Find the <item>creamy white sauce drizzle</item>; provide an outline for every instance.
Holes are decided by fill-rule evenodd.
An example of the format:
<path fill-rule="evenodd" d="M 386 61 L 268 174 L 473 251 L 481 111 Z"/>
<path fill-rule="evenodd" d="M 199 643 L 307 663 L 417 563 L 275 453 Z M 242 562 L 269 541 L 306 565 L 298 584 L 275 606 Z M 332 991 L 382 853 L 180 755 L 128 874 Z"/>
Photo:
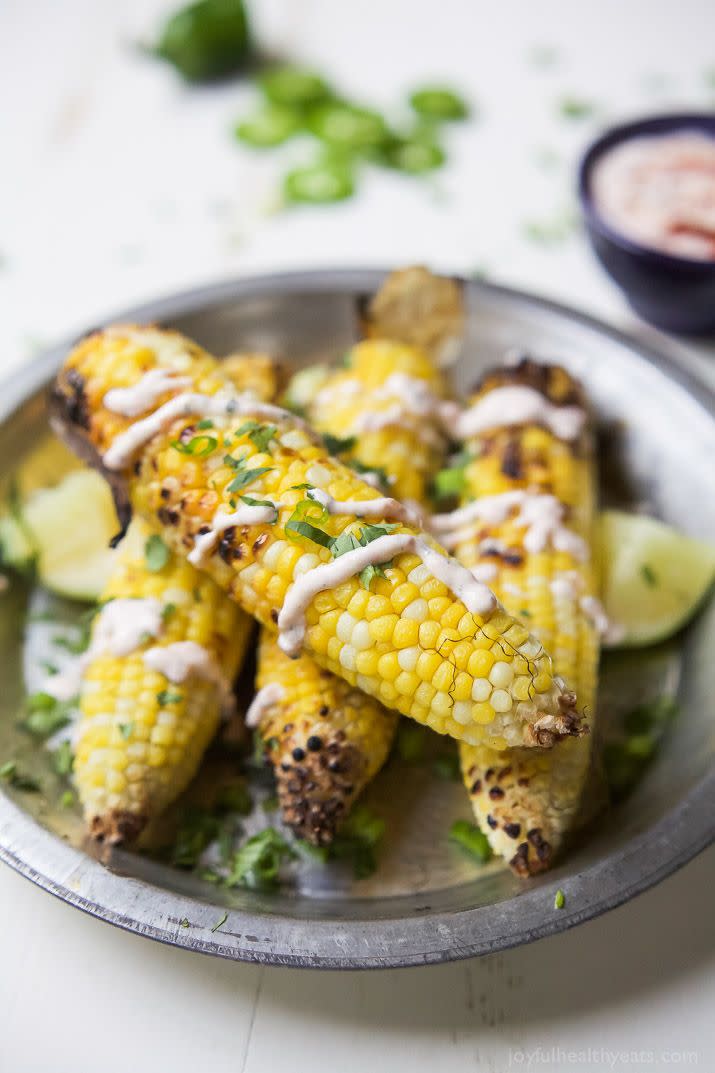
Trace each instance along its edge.
<path fill-rule="evenodd" d="M 580 606 L 585 615 L 590 619 L 606 645 L 617 645 L 625 634 L 625 628 L 619 623 L 613 622 L 607 615 L 601 601 L 593 595 L 587 595 L 580 598 Z"/>
<path fill-rule="evenodd" d="M 282 700 L 285 695 L 285 689 L 280 683 L 271 682 L 260 689 L 255 695 L 245 715 L 245 725 L 252 729 L 257 728 L 268 710 L 276 703 Z"/>
<path fill-rule="evenodd" d="M 79 694 L 84 672 L 94 659 L 105 654 L 123 657 L 134 651 L 149 637 L 159 637 L 163 627 L 162 616 L 163 604 L 156 598 L 130 599 L 132 598 L 114 599 L 103 607 L 94 620 L 91 642 L 88 648 L 59 673 L 48 677 L 42 689 L 59 700 L 69 700 Z"/>
<path fill-rule="evenodd" d="M 558 438 L 567 441 L 572 441 L 578 438 L 585 424 L 587 415 L 583 409 L 573 406 L 555 406 L 540 392 L 530 387 L 515 385 L 506 385 L 492 390 L 478 400 L 474 405 L 463 411 L 456 406 L 448 404 L 441 409 L 454 437 L 461 439 L 468 439 L 487 431 L 502 427 L 535 424 L 544 426 Z"/>
<path fill-rule="evenodd" d="M 233 526 L 245 526 L 265 524 L 271 524 L 275 522 L 280 504 L 271 502 L 272 506 L 243 504 L 233 513 L 218 511 L 213 517 L 210 531 L 197 536 L 194 543 L 194 547 L 187 557 L 188 561 L 196 567 L 201 567 L 211 555 L 218 543 L 222 533 Z"/>
<path fill-rule="evenodd" d="M 212 396 L 191 392 L 184 392 L 174 397 L 148 416 L 137 421 L 117 436 L 104 455 L 103 462 L 109 470 L 120 470 L 126 468 L 139 450 L 177 418 L 185 416 L 223 417 L 248 416 L 274 421 L 285 421 L 302 429 L 317 442 L 317 437 L 303 420 L 279 407 L 258 401 L 251 394 L 226 395 L 222 393 Z"/>
<path fill-rule="evenodd" d="M 185 376 L 178 376 L 170 370 L 159 367 L 151 369 L 135 384 L 129 387 L 112 389 L 105 394 L 102 405 L 110 411 L 124 416 L 135 417 L 151 409 L 162 395 L 169 391 L 178 390 L 190 386 L 192 380 Z"/>
<path fill-rule="evenodd" d="M 202 679 L 214 685 L 219 693 L 222 709 L 225 713 L 232 710 L 235 702 L 231 686 L 215 658 L 209 650 L 193 641 L 181 641 L 164 646 L 156 646 L 149 649 L 143 655 L 145 665 L 150 669 L 162 674 L 172 683 L 181 684 L 192 678 Z"/>
<path fill-rule="evenodd" d="M 471 568 L 471 572 L 475 579 L 480 582 L 487 585 L 498 577 L 498 568 L 495 563 L 487 562 L 478 564 Z"/>
<path fill-rule="evenodd" d="M 550 545 L 556 550 L 567 552 L 580 561 L 586 561 L 590 552 L 585 541 L 577 534 L 563 525 L 564 505 L 554 496 L 517 489 L 496 495 L 483 497 L 451 513 L 433 516 L 430 525 L 447 549 L 452 548 L 471 536 L 470 524 L 482 522 L 491 525 L 498 525 L 506 521 L 514 511 L 519 510 L 513 520 L 515 525 L 526 528 L 523 540 L 525 549 L 533 554 L 543 551 Z"/>
<path fill-rule="evenodd" d="M 289 655 L 297 655 L 302 645 L 306 629 L 305 614 L 308 607 L 317 594 L 340 585 L 369 566 L 383 563 L 398 555 L 409 552 L 417 555 L 430 573 L 444 584 L 465 606 L 473 615 L 484 616 L 497 606 L 496 598 L 486 586 L 474 578 L 472 573 L 452 558 L 444 556 L 427 545 L 422 539 L 411 534 L 390 534 L 378 538 L 366 546 L 355 549 L 332 561 L 315 567 L 294 581 L 287 591 L 282 609 L 278 617 L 279 647 Z"/>
<path fill-rule="evenodd" d="M 555 598 L 575 599 L 583 586 L 583 581 L 579 574 L 574 571 L 565 571 L 557 574 L 550 582 L 550 589 Z"/>
<path fill-rule="evenodd" d="M 306 493 L 308 497 L 321 504 L 332 515 L 353 515 L 358 518 L 375 518 L 397 521 L 403 524 L 420 528 L 422 524 L 422 515 L 409 506 L 391 497 L 380 497 L 370 500 L 346 500 L 342 501 L 336 500 L 326 492 L 318 488 L 313 488 Z"/>

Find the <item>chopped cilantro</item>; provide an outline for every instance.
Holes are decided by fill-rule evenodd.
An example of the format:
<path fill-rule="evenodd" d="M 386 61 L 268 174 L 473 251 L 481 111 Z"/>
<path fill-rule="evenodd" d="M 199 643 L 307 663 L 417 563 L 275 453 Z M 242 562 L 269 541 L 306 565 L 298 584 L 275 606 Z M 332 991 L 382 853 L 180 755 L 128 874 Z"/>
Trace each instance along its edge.
<path fill-rule="evenodd" d="M 360 475 L 371 476 L 377 481 L 381 490 L 386 491 L 390 489 L 390 479 L 385 469 L 377 466 L 366 465 L 357 459 L 352 458 L 347 461 L 347 465 Z"/>
<path fill-rule="evenodd" d="M 250 506 L 264 506 L 273 509 L 275 513 L 272 524 L 277 520 L 278 514 L 278 509 L 273 501 L 262 499 L 258 499 L 245 494 L 240 496 L 241 501 Z"/>
<path fill-rule="evenodd" d="M 560 910 L 564 908 L 565 904 L 565 896 L 563 890 L 559 888 L 556 892 L 554 900 L 554 909 Z"/>
<path fill-rule="evenodd" d="M 189 441 L 185 443 L 179 440 L 172 442 L 172 446 L 182 454 L 198 457 L 205 457 L 212 453 L 218 446 L 218 441 L 215 437 L 204 434 L 192 437 Z"/>
<path fill-rule="evenodd" d="M 118 723 L 118 729 L 122 739 L 127 740 L 131 737 L 134 729 L 134 721 L 123 723 Z"/>
<path fill-rule="evenodd" d="M 493 855 L 486 835 L 474 824 L 464 820 L 458 820 L 451 827 L 449 833 L 449 839 L 470 855 L 482 863 L 486 863 Z"/>
<path fill-rule="evenodd" d="M 238 492 L 249 484 L 274 468 L 275 467 L 258 467 L 251 469 L 246 469 L 246 457 L 242 456 L 237 459 L 230 455 L 226 455 L 223 461 L 235 471 L 236 475 L 227 487 L 228 493 Z"/>
<path fill-rule="evenodd" d="M 189 928 L 190 925 L 188 919 L 185 917 L 179 922 L 179 926 L 183 928 Z"/>
<path fill-rule="evenodd" d="M 356 880 L 366 878 L 375 871 L 376 865 L 375 851 L 385 832 L 385 822 L 366 807 L 358 805 L 350 814 L 330 847 L 330 858 L 350 860 Z"/>
<path fill-rule="evenodd" d="M 439 778 L 445 781 L 459 781 L 461 777 L 461 772 L 458 754 L 453 750 L 437 758 L 433 763 L 432 768 L 435 775 Z"/>
<path fill-rule="evenodd" d="M 0 766 L 0 777 L 8 782 L 11 787 L 19 791 L 31 793 L 40 792 L 41 786 L 38 780 L 31 776 L 18 771 L 16 761 L 10 760 Z"/>
<path fill-rule="evenodd" d="M 23 728 L 36 737 L 45 738 L 67 725 L 70 721 L 70 712 L 73 706 L 71 702 L 62 702 L 44 692 L 39 692 L 27 697 L 28 714 L 22 724 Z"/>
<path fill-rule="evenodd" d="M 212 926 L 211 931 L 213 933 L 217 932 L 221 928 L 228 918 L 227 912 L 224 912 L 223 916 Z"/>
<path fill-rule="evenodd" d="M 161 612 L 161 618 L 163 623 L 166 623 L 176 611 L 176 604 L 171 602 L 165 604 Z"/>
<path fill-rule="evenodd" d="M 297 484 L 292 486 L 287 490 L 309 490 L 313 488 L 313 485 L 306 483 L 301 484 Z"/>
<path fill-rule="evenodd" d="M 248 839 L 234 854 L 226 881 L 227 886 L 243 886 L 252 889 L 272 889 L 277 885 L 279 870 L 283 861 L 295 856 L 295 852 L 275 828 L 269 827 Z"/>
<path fill-rule="evenodd" d="M 269 450 L 269 445 L 276 435 L 278 427 L 270 425 L 263 425 L 253 420 L 248 420 L 235 432 L 235 436 L 238 438 L 247 434 L 249 438 L 259 452 L 265 453 Z"/>
<path fill-rule="evenodd" d="M 391 560 L 382 564 L 370 564 L 360 572 L 360 581 L 363 588 L 370 590 L 372 580 L 376 577 L 386 577 L 385 568 L 393 565 Z"/>
<path fill-rule="evenodd" d="M 156 534 L 152 534 L 147 540 L 144 547 L 145 561 L 147 567 L 151 572 L 158 573 L 167 565 L 170 557 L 170 551 L 160 535 Z"/>
<path fill-rule="evenodd" d="M 241 779 L 236 780 L 226 784 L 221 790 L 218 796 L 217 807 L 221 812 L 237 813 L 244 816 L 249 814 L 252 809 L 253 802 L 246 783 Z"/>
<path fill-rule="evenodd" d="M 195 806 L 188 806 L 184 811 L 175 837 L 170 856 L 173 864 L 181 868 L 191 869 L 196 866 L 203 851 L 218 837 L 221 827 L 219 818 L 206 811 Z"/>
<path fill-rule="evenodd" d="M 60 798 L 59 803 L 61 808 L 65 809 L 73 807 L 75 800 L 75 794 L 70 790 L 64 790 Z"/>
<path fill-rule="evenodd" d="M 322 436 L 327 452 L 331 455 L 336 457 L 352 449 L 357 444 L 357 437 L 353 436 L 345 437 L 340 437 L 325 433 Z"/>
<path fill-rule="evenodd" d="M 420 725 L 407 720 L 401 720 L 399 724 L 396 742 L 397 752 L 401 759 L 407 763 L 414 764 L 421 762 L 424 756 L 426 741 L 426 732 Z"/>
<path fill-rule="evenodd" d="M 651 566 L 647 563 L 643 563 L 640 568 L 640 573 L 646 584 L 650 587 L 657 587 L 658 583 L 658 576 Z"/>
<path fill-rule="evenodd" d="M 298 502 L 285 526 L 286 536 L 290 539 L 295 541 L 304 538 L 327 548 L 331 548 L 335 539 L 319 527 L 328 520 L 329 514 L 323 505 L 310 498 L 306 498 Z"/>
<path fill-rule="evenodd" d="M 162 706 L 181 702 L 183 699 L 183 694 L 169 689 L 164 689 L 157 693 L 156 698 L 160 706 Z"/>

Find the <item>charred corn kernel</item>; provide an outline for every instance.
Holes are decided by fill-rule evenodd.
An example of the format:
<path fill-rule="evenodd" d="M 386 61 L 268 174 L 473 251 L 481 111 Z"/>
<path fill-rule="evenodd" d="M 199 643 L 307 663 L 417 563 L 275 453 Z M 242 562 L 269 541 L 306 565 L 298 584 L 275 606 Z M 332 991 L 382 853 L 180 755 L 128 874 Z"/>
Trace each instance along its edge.
<path fill-rule="evenodd" d="M 193 677 L 179 686 L 145 664 L 144 652 L 153 645 L 161 647 L 183 642 L 199 644 L 218 673 L 231 682 L 243 658 L 253 624 L 220 589 L 181 558 L 172 556 L 163 568 L 155 572 L 147 564 L 145 546 L 152 532 L 140 519 L 134 519 L 122 544 L 115 571 L 102 598 L 151 601 L 160 612 L 158 636 L 144 638 L 135 651 L 122 656 L 99 650 L 85 668 L 80 699 L 80 725 L 73 772 L 90 831 L 94 836 L 114 843 L 137 837 L 145 826 L 180 794 L 196 772 L 207 745 L 217 729 L 222 701 L 215 683 Z M 272 398 L 279 389 L 276 365 L 264 355 L 233 355 L 222 367 L 231 384 L 260 398 Z M 127 376 L 144 361 L 142 351 L 124 347 Z M 173 337 L 158 337 L 171 348 Z M 152 332 L 144 338 L 148 346 Z"/>
<path fill-rule="evenodd" d="M 583 543 L 581 556 L 548 548 L 530 554 L 524 544 L 525 528 L 514 509 L 500 524 L 479 524 L 479 539 L 466 537 L 456 545 L 456 555 L 471 568 L 492 564 L 497 573 L 490 585 L 507 609 L 524 620 L 553 658 L 555 671 L 574 689 L 587 726 L 593 721 L 598 650 L 597 633 L 582 608 L 582 597 L 594 594 L 594 579 L 589 554 L 594 498 L 590 433 L 587 427 L 575 443 L 560 440 L 543 427 L 494 428 L 468 446 L 476 456 L 466 470 L 465 499 L 493 496 L 524 489 L 553 497 L 562 504 L 563 524 Z M 550 751 L 505 749 L 507 736 L 492 746 L 461 746 L 462 770 L 476 816 L 496 852 L 505 857 L 520 876 L 535 873 L 549 866 L 576 818 L 589 771 L 592 735 L 561 741 Z M 526 627 L 516 623 L 503 632 L 503 648 L 520 653 L 511 659 L 496 654 L 497 646 L 470 656 L 469 670 L 476 676 L 471 698 L 486 707 L 485 720 L 509 710 L 514 701 L 531 704 L 541 689 L 549 689 L 549 676 L 533 672 L 539 649 L 532 646 Z M 555 405 L 584 406 L 580 389 L 562 369 L 526 363 L 488 378 L 477 398 L 504 384 L 535 387 Z M 480 557 L 486 542 L 507 553 Z"/>
<path fill-rule="evenodd" d="M 230 684 L 244 655 L 252 624 L 210 578 L 198 574 L 189 564 L 174 555 L 157 573 L 147 569 L 145 547 L 152 530 L 135 518 L 122 542 L 114 572 L 103 595 L 103 601 L 132 600 L 151 610 L 155 633 L 138 639 L 136 647 L 128 654 L 116 655 L 99 644 L 84 670 L 80 699 L 80 718 L 73 775 L 92 836 L 114 843 L 136 838 L 147 824 L 181 793 L 193 776 L 219 723 L 222 695 L 215 681 L 193 676 L 179 685 L 145 664 L 146 650 L 189 641 L 201 647 L 213 666 Z M 95 622 L 95 644 L 100 626 Z"/>
<path fill-rule="evenodd" d="M 167 545 L 184 555 L 211 526 L 218 510 L 229 513 L 238 506 L 237 493 L 277 504 L 275 521 L 229 526 L 206 555 L 202 568 L 263 624 L 274 629 L 277 609 L 284 608 L 288 589 L 297 603 L 300 591 L 293 573 L 281 573 L 280 558 L 272 571 L 264 565 L 272 547 L 279 542 L 297 544 L 286 527 L 293 512 L 281 504 L 295 483 L 314 483 L 317 471 L 323 492 L 332 497 L 337 481 L 347 482 L 352 497 L 367 501 L 379 498 L 377 491 L 324 451 L 311 432 L 291 416 L 237 395 L 221 378 L 218 365 L 192 347 L 186 360 L 168 356 L 166 348 L 145 341 L 140 329 L 114 329 L 88 338 L 71 354 L 56 383 L 53 403 L 57 421 L 85 440 L 85 447 L 111 444 L 103 426 L 108 413 L 115 436 L 103 462 L 124 476 L 136 512 L 158 527 Z M 439 730 L 475 744 L 497 734 L 513 745 L 550 744 L 577 729 L 572 699 L 551 676 L 551 686 L 530 702 L 515 703 L 485 731 L 477 719 L 463 726 L 451 718 L 452 697 L 440 690 L 435 695 L 432 712 Z M 166 408 L 136 423 L 109 410 L 104 396 L 116 385 L 117 361 L 122 370 L 135 349 L 143 356 L 133 360 L 134 381 L 123 374 L 123 386 L 137 385 L 150 369 L 180 370 L 192 388 L 206 384 L 205 394 L 198 398 L 190 391 L 176 397 Z M 537 642 L 528 640 L 517 654 L 500 642 L 515 620 L 496 606 L 466 616 L 466 605 L 452 593 L 440 621 L 454 631 L 453 643 L 466 639 L 477 649 L 477 638 L 485 638 L 508 661 L 521 653 L 531 660 L 531 675 L 551 675 L 551 659 Z M 232 458 L 230 483 L 217 477 L 208 453 L 191 449 L 197 421 L 209 411 L 212 416 L 216 454 Z M 364 524 L 354 515 L 326 512 L 321 540 L 308 549 L 326 564 L 333 562 L 332 552 L 322 542 L 334 541 L 347 530 L 361 532 Z M 334 636 L 319 657 L 322 664 L 354 686 L 357 672 L 339 658 L 343 643 Z M 394 694 L 381 676 L 379 661 L 377 678 L 363 684 L 411 717 L 422 715 L 412 698 Z M 325 590 L 332 598 L 332 606 L 345 609 L 362 584 L 357 574 Z M 271 466 L 262 470 L 252 464 L 256 456 L 267 454 L 245 425 L 253 419 L 270 439 Z M 166 483 L 167 460 L 178 452 L 177 444 L 185 445 L 191 457 L 185 472 Z M 419 530 L 399 524 L 393 534 L 423 543 L 426 557 L 439 548 Z M 300 604 L 293 615 L 285 615 L 283 641 L 289 647 L 303 625 Z M 270 600 L 256 587 L 256 578 L 261 569 L 276 590 Z M 394 568 L 404 576 L 403 561 L 414 570 L 415 548 L 406 556 L 393 554 Z M 455 669 L 448 650 L 439 655 L 451 683 Z M 391 600 L 397 584 L 381 579 L 384 593 Z M 397 654 L 391 636 L 383 641 L 388 653 Z M 455 626 L 469 623 L 469 635 L 461 637 Z M 290 637 L 285 619 L 291 619 L 297 633 Z M 312 615 L 313 598 L 306 593 L 305 606 Z M 304 639 L 305 652 L 310 652 L 311 632 Z M 231 440 L 231 450 L 226 453 L 225 437 Z"/>

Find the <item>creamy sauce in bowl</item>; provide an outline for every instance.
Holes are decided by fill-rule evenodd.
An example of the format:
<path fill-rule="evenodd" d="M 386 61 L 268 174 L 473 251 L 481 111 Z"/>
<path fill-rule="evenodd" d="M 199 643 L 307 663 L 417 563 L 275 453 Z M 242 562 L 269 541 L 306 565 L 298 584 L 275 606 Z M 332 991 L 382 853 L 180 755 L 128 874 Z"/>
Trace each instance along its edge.
<path fill-rule="evenodd" d="M 590 183 L 593 205 L 605 223 L 630 240 L 677 257 L 705 261 L 715 261 L 715 138 L 695 130 L 684 130 L 671 133 L 631 138 L 604 152 L 593 166 Z"/>

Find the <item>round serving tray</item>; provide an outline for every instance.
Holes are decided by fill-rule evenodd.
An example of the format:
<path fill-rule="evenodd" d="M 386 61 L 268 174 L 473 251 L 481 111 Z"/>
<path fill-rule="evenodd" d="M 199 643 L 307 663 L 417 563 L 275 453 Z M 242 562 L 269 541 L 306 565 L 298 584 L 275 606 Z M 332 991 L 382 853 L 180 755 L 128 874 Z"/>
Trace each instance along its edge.
<path fill-rule="evenodd" d="M 234 959 L 303 967 L 366 968 L 418 965 L 477 955 L 525 943 L 579 924 L 646 890 L 701 851 L 715 835 L 715 738 L 713 727 L 715 608 L 711 604 L 677 640 L 642 653 L 615 653 L 604 660 L 600 718 L 666 690 L 677 693 L 681 711 L 653 764 L 629 800 L 604 815 L 549 874 L 524 884 L 497 862 L 479 870 L 448 845 L 446 834 L 451 819 L 469 812 L 459 785 L 432 782 L 422 771 L 391 766 L 369 792 L 387 817 L 389 835 L 375 877 L 357 882 L 326 869 L 312 871 L 294 888 L 273 894 L 221 889 L 138 855 L 116 852 L 106 866 L 84 851 L 80 818 L 53 807 L 41 796 L 0 791 L 0 858 L 37 884 L 76 907 L 120 927 L 186 949 Z M 510 348 L 520 347 L 545 360 L 561 362 L 584 381 L 602 424 L 604 495 L 613 502 L 639 504 L 696 536 L 715 540 L 715 421 L 712 395 L 664 356 L 578 313 L 531 296 L 478 282 L 466 282 L 469 310 L 467 343 L 453 372 L 456 388 L 465 388 Z M 159 322 L 186 332 L 217 354 L 239 349 L 268 350 L 296 364 L 335 358 L 356 338 L 355 300 L 376 290 L 383 272 L 324 270 L 228 282 L 193 290 L 108 317 L 107 321 Z M 50 350 L 4 385 L 0 406 L 0 479 L 7 483 L 25 455 L 48 435 L 45 389 L 70 344 Z M 0 700 L 0 756 L 10 754 L 23 697 L 23 610 L 28 594 L 19 585 L 0 598 L 0 666 L 4 686 Z M 553 908 L 556 889 L 566 891 L 565 908 Z"/>

